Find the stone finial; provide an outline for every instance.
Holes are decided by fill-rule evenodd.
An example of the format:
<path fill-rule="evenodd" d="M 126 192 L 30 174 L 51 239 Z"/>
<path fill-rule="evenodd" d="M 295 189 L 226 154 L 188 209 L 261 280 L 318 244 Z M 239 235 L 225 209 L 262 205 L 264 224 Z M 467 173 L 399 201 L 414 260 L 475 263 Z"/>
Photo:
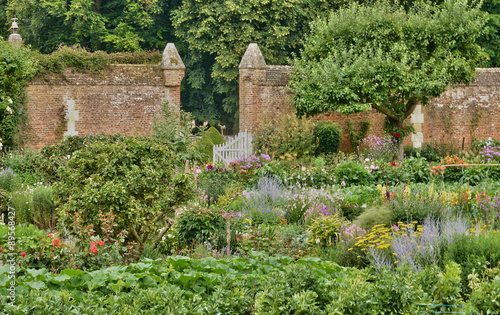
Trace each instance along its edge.
<path fill-rule="evenodd" d="M 12 18 L 11 20 L 13 21 L 12 24 L 11 28 L 13 32 L 9 37 L 8 42 L 13 42 L 18 44 L 19 45 L 23 44 L 22 43 L 22 37 L 17 33 L 19 28 L 17 23 L 18 19 L 16 18 Z"/>
<path fill-rule="evenodd" d="M 257 44 L 255 43 L 251 43 L 246 50 L 242 59 L 239 66 L 240 69 L 245 68 L 262 69 L 267 67 L 265 60 Z"/>
<path fill-rule="evenodd" d="M 161 68 L 165 70 L 181 69 L 185 69 L 185 66 L 174 44 L 172 43 L 168 43 L 165 48 L 164 52 L 163 53 L 161 64 Z"/>

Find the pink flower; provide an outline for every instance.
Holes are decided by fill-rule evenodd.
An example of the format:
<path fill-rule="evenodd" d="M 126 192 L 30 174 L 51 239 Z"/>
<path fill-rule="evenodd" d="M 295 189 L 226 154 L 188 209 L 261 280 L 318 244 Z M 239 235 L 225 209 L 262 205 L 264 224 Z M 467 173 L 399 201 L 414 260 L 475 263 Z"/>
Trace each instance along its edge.
<path fill-rule="evenodd" d="M 26 254 L 25 252 L 22 252 L 21 255 L 23 258 L 27 255 Z"/>
<path fill-rule="evenodd" d="M 397 232 L 398 230 L 399 232 L 399 229 L 397 225 L 393 225 L 393 230 Z"/>
<path fill-rule="evenodd" d="M 101 240 L 97 242 L 98 245 L 103 246 L 104 245 L 104 241 Z"/>
<path fill-rule="evenodd" d="M 52 233 L 50 234 L 49 234 L 46 236 L 50 238 L 54 236 Z"/>

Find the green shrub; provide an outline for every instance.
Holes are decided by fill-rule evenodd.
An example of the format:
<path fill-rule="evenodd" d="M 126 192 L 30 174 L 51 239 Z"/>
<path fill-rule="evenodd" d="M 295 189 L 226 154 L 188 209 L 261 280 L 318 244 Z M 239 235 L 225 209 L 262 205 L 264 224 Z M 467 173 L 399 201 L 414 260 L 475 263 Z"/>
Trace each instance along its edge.
<path fill-rule="evenodd" d="M 205 162 L 210 161 L 212 161 L 213 157 L 213 148 L 214 144 L 209 138 L 203 137 L 197 141 L 196 144 L 196 150 L 200 153 L 201 157 L 201 161 Z"/>
<path fill-rule="evenodd" d="M 265 177 L 270 177 L 275 179 L 279 181 L 283 185 L 288 185 L 288 180 L 289 176 L 286 169 L 280 161 L 273 160 L 268 163 L 263 164 L 261 168 L 255 170 L 255 176 L 259 179 Z"/>
<path fill-rule="evenodd" d="M 470 300 L 472 304 L 477 308 L 477 310 L 483 314 L 500 314 L 500 275 L 497 275 L 494 279 L 490 281 L 486 281 L 482 282 L 480 286 L 475 290 L 474 290 L 470 296 Z"/>
<path fill-rule="evenodd" d="M 221 144 L 225 142 L 223 137 L 220 133 L 216 128 L 212 126 L 207 130 L 203 134 L 202 138 L 196 142 L 196 146 L 197 150 L 201 153 L 202 157 L 202 161 L 212 161 L 213 157 L 213 146 L 216 145 Z"/>
<path fill-rule="evenodd" d="M 69 159 L 72 157 L 73 153 L 90 145 L 96 142 L 107 143 L 116 143 L 122 141 L 125 137 L 122 135 L 106 135 L 105 134 L 94 136 L 90 135 L 82 136 L 69 136 L 55 145 L 44 146 L 39 153 L 34 156 L 32 162 L 32 166 L 43 180 L 45 183 L 53 183 L 60 180 L 60 175 L 58 174 L 58 170 L 61 166 L 65 166 Z"/>
<path fill-rule="evenodd" d="M 259 131 L 253 134 L 253 147 L 255 152 L 267 154 L 274 158 L 299 158 L 312 155 L 316 150 L 318 144 L 313 132 L 313 129 L 310 122 L 306 118 L 299 119 L 294 115 L 281 116 L 275 121 L 265 119 L 259 127 Z"/>
<path fill-rule="evenodd" d="M 204 132 L 203 137 L 205 137 L 209 139 L 215 145 L 221 144 L 225 142 L 224 138 L 221 134 L 215 127 L 211 126 L 209 129 Z"/>
<path fill-rule="evenodd" d="M 444 261 L 452 261 L 460 265 L 460 267 L 463 271 L 461 275 L 461 284 L 462 292 L 468 294 L 471 292 L 471 288 L 468 286 L 469 282 L 468 275 L 472 274 L 474 270 L 478 273 L 481 273 L 486 267 L 491 268 L 497 267 L 500 260 L 500 234 L 496 233 L 482 233 L 478 235 L 468 235 L 462 236 L 454 242 L 448 246 L 444 254 Z"/>
<path fill-rule="evenodd" d="M 373 180 L 372 174 L 362 165 L 356 161 L 350 161 L 337 165 L 334 171 L 337 183 L 343 185 L 347 186 L 358 185 L 367 185 L 372 184 Z"/>
<path fill-rule="evenodd" d="M 183 211 L 182 211 L 177 220 L 177 228 L 179 240 L 180 240 L 182 245 L 188 245 L 190 246 L 198 244 L 202 244 L 209 240 L 213 233 L 219 230 L 225 231 L 225 227 L 226 223 L 219 210 L 215 209 L 210 209 L 202 207 L 190 207 Z"/>
<path fill-rule="evenodd" d="M 356 221 L 357 221 L 358 225 L 366 230 L 370 230 L 374 225 L 384 224 L 388 226 L 394 221 L 393 214 L 390 208 L 386 205 L 370 205 L 363 213 L 357 217 Z"/>
<path fill-rule="evenodd" d="M 315 154 L 329 154 L 338 152 L 341 140 L 341 135 L 342 131 L 337 124 L 330 121 L 319 121 L 314 127 L 314 135 L 318 140 L 318 147 Z"/>
<path fill-rule="evenodd" d="M 30 185 L 33 185 L 41 180 L 33 163 L 36 156 L 37 156 L 38 152 L 29 149 L 25 149 L 22 151 L 12 151 L 5 154 L 2 160 L 3 169 L 10 168 L 18 175 L 19 182 Z"/>
<path fill-rule="evenodd" d="M 61 180 L 54 184 L 54 199 L 59 210 L 59 222 L 69 228 L 76 213 L 80 215 L 85 226 L 93 224 L 95 229 L 99 235 L 103 234 L 102 228 L 96 220 L 100 211 L 107 213 L 112 211 L 116 218 L 114 232 L 130 231 L 129 240 L 136 242 L 140 245 L 137 255 L 140 256 L 148 238 L 160 228 L 168 226 L 165 222 L 166 216 L 174 214 L 174 207 L 191 198 L 193 185 L 191 181 L 191 176 L 174 170 L 175 154 L 171 148 L 148 138 L 138 137 L 130 137 L 114 142 L 105 141 L 93 143 L 74 153 L 58 174 Z"/>
<path fill-rule="evenodd" d="M 402 166 L 402 171 L 408 174 L 404 178 L 404 182 L 421 183 L 425 183 L 429 182 L 430 178 L 430 165 L 427 160 L 419 155 L 405 159 Z"/>

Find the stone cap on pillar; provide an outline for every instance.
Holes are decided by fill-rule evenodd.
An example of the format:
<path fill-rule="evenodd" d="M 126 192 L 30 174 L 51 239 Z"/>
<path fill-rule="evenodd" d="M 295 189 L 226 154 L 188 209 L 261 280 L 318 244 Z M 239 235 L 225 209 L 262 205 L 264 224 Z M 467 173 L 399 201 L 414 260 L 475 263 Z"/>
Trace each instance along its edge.
<path fill-rule="evenodd" d="M 23 44 L 22 43 L 22 39 L 21 35 L 17 33 L 19 28 L 17 23 L 18 19 L 16 18 L 12 18 L 11 20 L 13 21 L 12 24 L 11 28 L 13 32 L 9 37 L 8 40 L 8 42 L 13 42 L 19 45 Z"/>
<path fill-rule="evenodd" d="M 265 60 L 257 44 L 255 43 L 251 43 L 246 50 L 242 59 L 239 66 L 239 69 L 263 69 L 267 68 L 267 65 Z"/>
<path fill-rule="evenodd" d="M 185 66 L 174 44 L 172 43 L 168 43 L 165 48 L 164 52 L 163 53 L 161 64 L 161 68 L 165 70 L 174 70 L 181 69 L 185 70 Z"/>
<path fill-rule="evenodd" d="M 168 42 L 163 53 L 162 60 L 160 63 L 161 69 L 163 69 L 165 81 L 165 86 L 172 86 L 170 87 L 180 86 L 185 73 L 186 68 L 174 44 Z"/>

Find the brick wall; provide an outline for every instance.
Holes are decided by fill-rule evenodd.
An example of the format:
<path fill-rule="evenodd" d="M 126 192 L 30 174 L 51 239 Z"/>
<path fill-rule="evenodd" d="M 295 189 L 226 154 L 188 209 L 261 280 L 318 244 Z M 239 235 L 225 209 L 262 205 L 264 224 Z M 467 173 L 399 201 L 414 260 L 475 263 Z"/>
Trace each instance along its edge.
<path fill-rule="evenodd" d="M 419 148 L 425 142 L 451 144 L 461 148 L 462 143 L 468 148 L 473 138 L 482 140 L 487 138 L 500 139 L 500 68 L 489 69 L 480 69 L 475 82 L 469 86 L 461 86 L 445 92 L 441 97 L 432 100 L 427 107 L 418 106 L 408 121 L 414 125 L 416 130 L 412 136 L 405 139 L 405 145 L 412 145 Z M 262 119 L 292 111 L 292 94 L 286 87 L 289 80 L 289 75 L 294 68 L 287 66 L 268 66 L 257 45 L 250 44 L 240 64 L 240 105 L 239 118 L 240 130 L 255 131 Z M 373 110 L 367 112 L 346 116 L 336 112 L 319 115 L 315 119 L 329 120 L 339 123 L 343 130 L 342 150 L 349 150 L 351 145 L 347 135 L 347 120 L 353 121 L 355 127 L 362 121 L 367 120 L 371 122 L 371 133 L 379 135 L 383 134 L 384 115 Z"/>
<path fill-rule="evenodd" d="M 24 134 L 27 146 L 38 148 L 44 145 L 57 143 L 65 135 L 95 135 L 103 133 L 108 134 L 140 135 L 150 133 L 154 118 L 161 115 L 161 104 L 166 101 L 177 110 L 180 108 L 180 84 L 183 77 L 185 68 L 172 43 L 168 44 L 162 59 L 168 58 L 167 62 L 162 61 L 161 65 L 113 65 L 99 73 L 80 73 L 67 69 L 63 74 L 54 74 L 40 78 L 35 78 L 28 87 L 28 100 L 27 107 L 30 127 Z"/>

